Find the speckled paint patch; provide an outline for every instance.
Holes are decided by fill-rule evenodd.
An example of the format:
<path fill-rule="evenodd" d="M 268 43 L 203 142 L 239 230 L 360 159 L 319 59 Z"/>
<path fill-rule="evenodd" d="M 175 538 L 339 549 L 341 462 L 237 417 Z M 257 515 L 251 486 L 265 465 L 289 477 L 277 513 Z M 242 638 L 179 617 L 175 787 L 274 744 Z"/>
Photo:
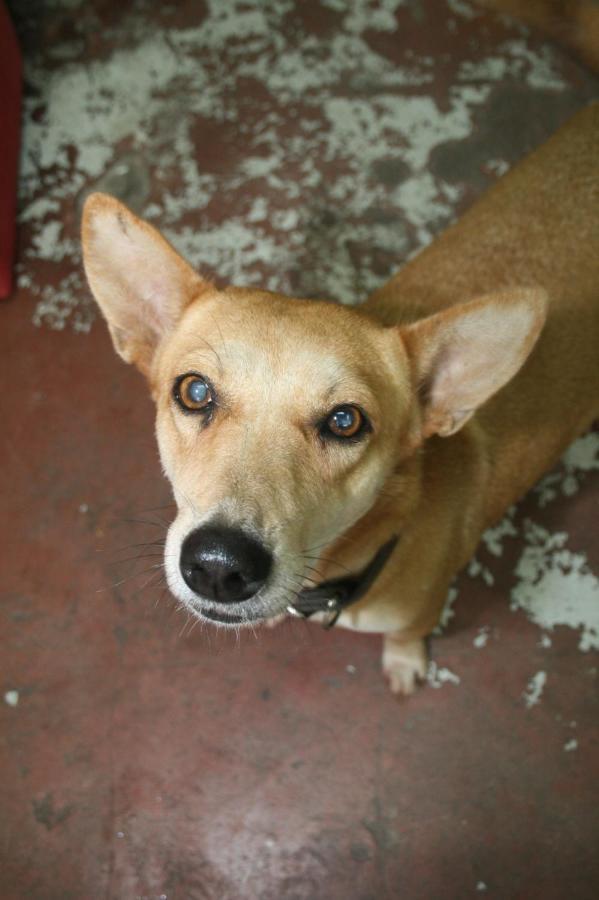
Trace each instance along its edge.
<path fill-rule="evenodd" d="M 518 505 L 510 508 L 502 520 L 483 534 L 481 546 L 487 550 L 486 563 L 481 562 L 478 553 L 470 562 L 466 571 L 470 578 L 479 580 L 481 589 L 492 587 L 504 569 L 501 559 L 506 540 L 513 545 L 516 540 L 523 547 L 514 567 L 515 584 L 510 593 L 510 606 L 513 611 L 524 611 L 530 620 L 544 630 L 538 645 L 547 650 L 553 645 L 549 634 L 556 626 L 567 626 L 579 632 L 579 649 L 584 652 L 599 648 L 599 579 L 593 574 L 586 554 L 568 548 L 568 534 L 562 531 L 552 532 L 529 517 L 522 517 Z M 533 492 L 541 509 L 558 497 L 569 497 L 578 492 L 588 476 L 599 468 L 599 433 L 590 431 L 572 444 L 557 467 L 540 482 Z M 459 600 L 460 589 L 454 584 L 449 592 L 437 633 L 446 628 L 455 615 L 455 605 Z M 488 629 L 485 625 L 473 640 L 473 647 L 483 648 L 488 640 Z"/>
<path fill-rule="evenodd" d="M 526 520 L 524 531 L 526 545 L 515 570 L 518 582 L 512 593 L 512 609 L 524 609 L 532 620 L 543 628 L 551 630 L 558 625 L 566 625 L 580 630 L 579 648 L 583 651 L 599 648 L 599 581 L 590 571 L 586 557 L 582 554 L 573 552 L 566 547 L 567 537 L 565 533 L 549 533 L 546 528 Z"/>
<path fill-rule="evenodd" d="M 448 668 L 443 666 L 439 666 L 434 660 L 429 663 L 427 674 L 427 683 L 432 687 L 436 689 L 440 688 L 446 684 L 459 685 L 461 680 L 459 676 Z"/>
<path fill-rule="evenodd" d="M 527 709 L 530 709 L 535 706 L 540 702 L 543 691 L 547 681 L 547 676 L 546 672 L 541 670 L 532 677 L 529 682 L 526 690 L 523 694 L 523 698 Z"/>
<path fill-rule="evenodd" d="M 534 490 L 540 507 L 544 507 L 559 495 L 569 497 L 577 493 L 586 473 L 599 470 L 599 433 L 592 432 L 573 443 L 564 455 L 558 468 L 543 478 Z"/>
<path fill-rule="evenodd" d="M 54 41 L 28 56 L 20 200 L 24 242 L 18 281 L 37 297 L 33 322 L 48 327 L 87 330 L 95 317 L 81 273 L 77 218 L 83 194 L 96 187 L 114 192 L 163 229 L 176 246 L 200 268 L 223 281 L 254 284 L 294 294 L 331 297 L 346 303 L 357 303 L 452 220 L 467 198 L 472 172 L 430 165 L 432 159 L 475 133 L 484 135 L 471 168 L 488 184 L 514 160 L 498 157 L 499 148 L 486 142 L 485 108 L 511 83 L 522 85 L 543 104 L 547 94 L 565 87 L 548 48 L 534 49 L 513 29 L 493 55 L 480 62 L 480 48 L 472 42 L 472 58 L 456 62 L 412 50 L 415 34 L 422 45 L 433 12 L 428 6 L 390 0 L 304 4 L 275 0 L 254 4 L 229 0 L 210 0 L 198 8 L 195 25 L 177 26 L 176 7 L 164 6 L 162 20 L 149 22 L 142 4 L 128 12 L 118 31 L 97 20 L 98 12 L 79 6 L 77 18 L 65 27 L 72 3 L 54 2 Z M 467 42 L 475 11 L 462 1 L 452 4 L 450 21 L 458 39 Z M 95 59 L 84 53 L 94 27 Z M 442 100 L 432 100 L 433 88 L 442 84 Z"/>

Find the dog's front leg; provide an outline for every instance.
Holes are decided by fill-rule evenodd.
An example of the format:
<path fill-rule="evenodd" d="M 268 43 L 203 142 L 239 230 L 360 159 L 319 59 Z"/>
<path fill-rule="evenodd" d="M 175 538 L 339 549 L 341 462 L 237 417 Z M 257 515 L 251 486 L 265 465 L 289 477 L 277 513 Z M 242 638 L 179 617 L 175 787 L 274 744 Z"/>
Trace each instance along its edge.
<path fill-rule="evenodd" d="M 422 556 L 414 553 L 410 541 L 406 541 L 396 561 L 396 566 L 387 573 L 387 581 L 382 583 L 378 604 L 374 603 L 370 609 L 362 611 L 362 627 L 366 626 L 365 630 L 379 630 L 383 636 L 382 670 L 392 692 L 397 695 L 410 695 L 426 677 L 428 668 L 428 652 L 426 641 L 439 622 L 454 571 L 465 555 L 471 552 L 470 544 L 461 554 L 453 543 L 448 546 L 438 545 L 434 547 L 430 540 L 423 542 L 428 548 L 428 561 L 431 572 L 427 579 L 423 574 Z M 449 533 L 454 536 L 460 532 L 454 528 Z"/>
<path fill-rule="evenodd" d="M 391 691 L 398 695 L 409 695 L 413 693 L 418 683 L 426 677 L 427 669 L 427 655 L 424 638 L 415 638 L 402 631 L 397 631 L 384 634 L 383 639 L 382 670 L 388 680 Z"/>

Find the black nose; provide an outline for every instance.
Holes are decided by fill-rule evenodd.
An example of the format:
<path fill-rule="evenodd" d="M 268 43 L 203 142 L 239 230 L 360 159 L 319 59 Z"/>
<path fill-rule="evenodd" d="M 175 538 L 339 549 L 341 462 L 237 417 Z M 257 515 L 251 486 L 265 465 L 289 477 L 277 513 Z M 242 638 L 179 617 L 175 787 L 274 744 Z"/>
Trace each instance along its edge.
<path fill-rule="evenodd" d="M 187 586 L 200 596 L 222 603 L 229 603 L 246 600 L 254 595 L 265 583 L 272 565 L 272 556 L 259 542 L 240 530 L 214 526 L 204 526 L 189 534 L 181 546 L 180 569 Z"/>

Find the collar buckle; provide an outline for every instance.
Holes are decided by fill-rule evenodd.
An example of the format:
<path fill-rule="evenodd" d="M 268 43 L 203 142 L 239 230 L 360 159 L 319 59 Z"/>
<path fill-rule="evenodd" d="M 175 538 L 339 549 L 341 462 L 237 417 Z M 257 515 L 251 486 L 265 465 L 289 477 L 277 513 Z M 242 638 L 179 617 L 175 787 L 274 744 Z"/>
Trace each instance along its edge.
<path fill-rule="evenodd" d="M 343 611 L 366 594 L 384 567 L 398 542 L 398 536 L 394 536 L 380 548 L 371 561 L 361 572 L 355 575 L 323 582 L 315 587 L 299 591 L 293 604 L 287 605 L 287 612 L 293 616 L 306 619 L 318 612 L 328 613 L 330 617 L 323 623 L 323 627 L 328 630 L 334 626 Z"/>

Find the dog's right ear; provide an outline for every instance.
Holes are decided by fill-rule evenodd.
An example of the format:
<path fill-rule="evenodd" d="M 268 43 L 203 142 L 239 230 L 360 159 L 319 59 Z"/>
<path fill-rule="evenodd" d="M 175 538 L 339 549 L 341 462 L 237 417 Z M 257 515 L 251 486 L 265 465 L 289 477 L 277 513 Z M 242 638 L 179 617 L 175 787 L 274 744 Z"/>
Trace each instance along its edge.
<path fill-rule="evenodd" d="M 82 234 L 84 268 L 91 290 L 107 321 L 115 349 L 125 361 L 133 363 L 145 374 L 149 373 L 156 348 L 163 337 L 173 329 L 185 308 L 211 285 L 203 280 L 154 228 L 134 215 L 128 208 L 109 195 L 94 192 L 86 200 L 83 211 Z"/>
<path fill-rule="evenodd" d="M 443 436 L 452 435 L 464 425 L 477 409 L 513 377 L 528 357 L 545 323 L 548 297 L 545 289 L 529 287 L 509 289 L 456 305 L 401 328 L 400 333 L 412 364 L 413 376 L 422 414 L 421 433 L 424 439 L 435 433 Z"/>

